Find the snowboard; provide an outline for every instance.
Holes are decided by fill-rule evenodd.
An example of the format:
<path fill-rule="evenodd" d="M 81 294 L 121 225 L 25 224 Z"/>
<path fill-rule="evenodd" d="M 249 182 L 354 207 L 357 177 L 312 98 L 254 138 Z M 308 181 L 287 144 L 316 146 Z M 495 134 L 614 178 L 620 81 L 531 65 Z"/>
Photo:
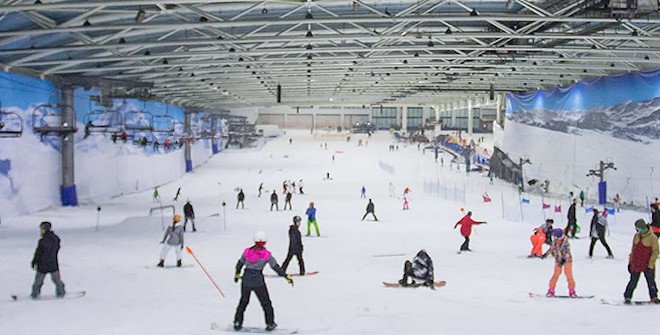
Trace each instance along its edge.
<path fill-rule="evenodd" d="M 302 276 L 298 273 L 288 274 L 289 276 L 296 277 L 304 277 L 317 275 L 320 272 L 318 271 L 313 271 L 309 272 L 306 272 L 304 276 Z M 276 274 L 267 274 L 263 276 L 269 278 L 276 278 L 280 276 Z"/>
<path fill-rule="evenodd" d="M 86 295 L 86 291 L 80 291 L 78 292 L 68 293 L 63 297 L 57 297 L 54 295 L 40 295 L 38 298 L 34 299 L 29 295 L 11 295 L 11 299 L 14 301 L 25 300 L 46 301 L 51 300 L 67 300 L 80 298 Z"/>
<path fill-rule="evenodd" d="M 631 303 L 630 304 L 626 304 L 622 301 L 610 301 L 603 299 L 601 299 L 601 303 L 606 304 L 604 305 L 620 306 L 639 305 L 659 305 L 655 303 L 650 301 L 631 301 Z"/>
<path fill-rule="evenodd" d="M 413 288 L 422 287 L 425 285 L 420 284 L 405 286 L 400 285 L 398 282 L 383 282 L 383 284 L 387 287 L 395 288 L 400 287 L 411 287 Z M 446 281 L 438 281 L 434 282 L 434 287 L 438 288 L 446 286 Z"/>
<path fill-rule="evenodd" d="M 296 334 L 299 332 L 298 329 L 291 329 L 277 328 L 268 332 L 264 327 L 243 327 L 239 330 L 234 330 L 233 325 L 229 325 L 228 327 L 224 328 L 220 327 L 217 323 L 211 323 L 211 330 L 225 332 L 249 333 L 260 334 Z"/>
<path fill-rule="evenodd" d="M 305 238 L 328 238 L 328 236 L 326 235 L 317 236 L 315 235 L 304 235 Z"/>
<path fill-rule="evenodd" d="M 530 298 L 558 298 L 577 299 L 590 299 L 596 297 L 593 295 L 588 295 L 578 296 L 573 298 L 567 295 L 556 295 L 552 297 L 548 297 L 544 294 L 534 293 L 530 292 L 529 295 Z"/>

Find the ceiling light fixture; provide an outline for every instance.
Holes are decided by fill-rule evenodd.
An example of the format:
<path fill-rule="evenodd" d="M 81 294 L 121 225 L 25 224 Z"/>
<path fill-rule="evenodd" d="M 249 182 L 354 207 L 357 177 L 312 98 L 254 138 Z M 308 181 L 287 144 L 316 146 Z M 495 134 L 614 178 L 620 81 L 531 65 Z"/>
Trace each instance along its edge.
<path fill-rule="evenodd" d="M 140 8 L 137 13 L 134 20 L 136 21 L 134 22 L 140 23 L 144 20 L 146 13 L 143 9 Z"/>

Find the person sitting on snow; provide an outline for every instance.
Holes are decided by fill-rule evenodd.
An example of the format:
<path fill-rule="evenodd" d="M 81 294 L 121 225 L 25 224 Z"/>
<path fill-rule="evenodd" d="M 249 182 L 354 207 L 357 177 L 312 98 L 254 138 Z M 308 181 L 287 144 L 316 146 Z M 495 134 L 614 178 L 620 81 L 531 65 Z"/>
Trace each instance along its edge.
<path fill-rule="evenodd" d="M 403 278 L 397 282 L 402 286 L 418 286 L 422 285 L 430 287 L 430 288 L 435 290 L 434 283 L 433 261 L 432 260 L 425 250 L 422 249 L 417 253 L 412 262 L 406 260 L 404 264 Z"/>
<path fill-rule="evenodd" d="M 543 255 L 542 247 L 544 243 L 551 245 L 552 241 L 552 232 L 554 220 L 552 219 L 547 219 L 545 223 L 538 227 L 534 229 L 532 236 L 530 236 L 530 240 L 533 246 L 529 257 L 542 257 Z"/>

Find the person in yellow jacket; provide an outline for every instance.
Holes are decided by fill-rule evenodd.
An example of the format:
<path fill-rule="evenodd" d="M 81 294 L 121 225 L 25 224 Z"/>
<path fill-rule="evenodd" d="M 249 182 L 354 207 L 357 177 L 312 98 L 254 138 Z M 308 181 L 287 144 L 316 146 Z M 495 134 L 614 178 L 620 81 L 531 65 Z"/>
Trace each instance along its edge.
<path fill-rule="evenodd" d="M 625 290 L 624 295 L 625 303 L 630 305 L 632 296 L 640 277 L 641 273 L 644 273 L 647 284 L 651 302 L 658 304 L 660 301 L 657 296 L 658 291 L 655 280 L 655 265 L 659 252 L 658 238 L 650 230 L 648 224 L 642 219 L 635 221 L 635 228 L 637 232 L 633 239 L 632 247 L 629 259 L 628 270 L 630 274 L 630 279 Z"/>

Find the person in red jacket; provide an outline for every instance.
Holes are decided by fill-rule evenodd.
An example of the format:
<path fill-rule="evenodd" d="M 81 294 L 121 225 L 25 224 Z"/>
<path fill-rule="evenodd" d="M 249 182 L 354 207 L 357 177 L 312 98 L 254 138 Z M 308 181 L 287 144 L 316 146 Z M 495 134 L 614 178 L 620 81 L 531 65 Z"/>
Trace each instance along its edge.
<path fill-rule="evenodd" d="M 472 225 L 479 224 L 485 224 L 488 222 L 482 221 L 474 221 L 471 217 L 472 213 L 470 210 L 464 217 L 455 224 L 454 229 L 461 225 L 461 231 L 460 229 L 461 234 L 465 239 L 464 243 L 460 246 L 460 251 L 471 251 L 469 248 L 469 243 L 470 239 L 469 238 L 471 234 L 472 229 Z"/>

